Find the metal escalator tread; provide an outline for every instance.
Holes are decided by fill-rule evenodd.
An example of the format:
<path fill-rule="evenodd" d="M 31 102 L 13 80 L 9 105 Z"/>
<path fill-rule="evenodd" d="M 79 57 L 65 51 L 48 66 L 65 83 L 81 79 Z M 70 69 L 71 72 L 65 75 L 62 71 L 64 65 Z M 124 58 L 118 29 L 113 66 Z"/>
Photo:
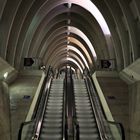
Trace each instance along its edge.
<path fill-rule="evenodd" d="M 77 120 L 79 124 L 80 140 L 100 140 L 98 132 L 97 126 L 94 115 L 91 108 L 91 105 L 87 91 L 84 81 L 84 80 L 79 79 L 75 79 L 74 82 L 74 92 L 75 100 L 76 110 L 76 114 Z"/>
<path fill-rule="evenodd" d="M 61 140 L 62 138 L 62 119 L 63 103 L 63 80 L 61 79 L 56 79 L 54 80 L 53 81 L 51 87 L 49 98 L 48 97 L 48 102 L 46 108 L 44 117 L 42 126 L 40 138 L 39 140 Z"/>

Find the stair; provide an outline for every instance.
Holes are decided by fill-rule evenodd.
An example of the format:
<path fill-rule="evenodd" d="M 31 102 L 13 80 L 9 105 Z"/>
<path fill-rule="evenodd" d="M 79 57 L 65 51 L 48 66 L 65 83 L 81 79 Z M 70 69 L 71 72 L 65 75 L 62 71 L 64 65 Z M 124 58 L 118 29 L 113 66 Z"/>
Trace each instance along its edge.
<path fill-rule="evenodd" d="M 63 79 L 54 79 L 52 83 L 50 92 L 46 109 L 42 125 L 41 134 L 39 140 L 62 140 L 62 124 L 63 104 Z"/>
<path fill-rule="evenodd" d="M 84 80 L 82 79 L 74 79 L 74 91 L 76 111 L 76 117 L 79 124 L 79 130 L 80 136 L 80 140 L 100 140 L 99 134 L 97 126 L 95 119 L 95 117 L 92 110 L 90 101 L 89 97 Z"/>

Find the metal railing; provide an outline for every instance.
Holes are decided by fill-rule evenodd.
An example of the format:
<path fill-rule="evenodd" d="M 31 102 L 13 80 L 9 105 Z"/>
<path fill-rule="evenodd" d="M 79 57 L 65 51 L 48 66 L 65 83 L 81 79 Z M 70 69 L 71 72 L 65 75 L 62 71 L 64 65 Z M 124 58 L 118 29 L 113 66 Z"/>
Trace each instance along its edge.
<path fill-rule="evenodd" d="M 74 130 L 74 135 L 73 139 L 76 140 L 80 140 L 80 135 L 79 128 L 79 124 L 76 118 L 74 117 L 73 116 L 73 120 Z"/>
<path fill-rule="evenodd" d="M 32 118 L 31 120 L 27 122 L 23 122 L 20 127 L 18 135 L 18 140 L 21 140 L 27 137 L 30 139 L 35 140 L 36 140 L 36 139 L 38 135 L 38 133 L 37 135 L 38 131 L 41 119 L 40 121 L 40 117 L 42 113 L 43 110 L 44 112 L 43 106 L 44 108 L 44 102 L 48 101 L 47 100 L 47 98 L 49 90 L 52 77 L 52 69 L 53 68 L 49 67 L 45 78 L 42 86 L 40 94 L 37 101 L 36 105 L 34 109 L 34 113 L 32 114 Z"/>
<path fill-rule="evenodd" d="M 67 68 L 66 75 L 65 80 L 66 80 L 67 96 L 67 120 L 68 123 L 67 124 L 69 133 L 68 131 L 68 139 L 79 140 L 79 126 L 78 122 L 76 118 L 76 114 L 74 98 L 74 89 L 72 76 L 72 72 L 70 68 L 68 70 Z M 70 136 L 69 134 L 70 131 Z M 69 123 L 70 122 L 72 123 Z"/>
<path fill-rule="evenodd" d="M 88 92 L 91 104 L 93 112 L 94 112 L 94 114 L 96 121 L 98 127 L 99 133 L 101 140 L 107 140 L 108 139 L 104 124 L 103 119 L 101 116 L 101 115 L 98 111 L 98 109 L 96 103 L 96 99 L 94 98 L 93 100 L 91 93 L 92 92 L 90 88 L 91 88 L 91 85 L 89 85 L 88 79 L 85 78 L 85 80 Z"/>
<path fill-rule="evenodd" d="M 43 99 L 44 97 L 44 100 L 42 99 L 40 107 L 41 108 L 38 113 L 37 116 L 35 125 L 34 130 L 33 137 L 32 135 L 32 140 L 38 140 L 40 135 L 41 128 L 44 116 L 45 110 L 46 110 L 46 106 L 48 101 L 48 98 L 50 90 L 51 80 L 53 79 L 49 79 L 48 84 L 47 82 L 46 92 L 46 96 L 42 97 Z"/>
<path fill-rule="evenodd" d="M 98 95 L 96 89 L 94 85 L 94 83 L 90 74 L 89 71 L 84 72 L 85 80 L 88 92 L 89 92 L 89 95 L 91 102 L 94 114 L 95 114 L 95 119 L 96 117 L 97 124 L 99 131 L 100 136 L 102 140 L 121 140 L 125 140 L 125 135 L 123 125 L 121 123 L 108 121 L 106 117 Z M 113 136 L 111 129 L 112 127 L 116 127 L 118 129 L 117 133 L 118 132 L 120 136 L 119 135 L 117 139 Z"/>
<path fill-rule="evenodd" d="M 63 85 L 64 89 L 63 102 L 63 122 L 62 135 L 62 139 L 65 140 L 67 139 L 67 128 L 66 115 L 66 87 L 65 89 L 66 86 L 65 79 Z"/>

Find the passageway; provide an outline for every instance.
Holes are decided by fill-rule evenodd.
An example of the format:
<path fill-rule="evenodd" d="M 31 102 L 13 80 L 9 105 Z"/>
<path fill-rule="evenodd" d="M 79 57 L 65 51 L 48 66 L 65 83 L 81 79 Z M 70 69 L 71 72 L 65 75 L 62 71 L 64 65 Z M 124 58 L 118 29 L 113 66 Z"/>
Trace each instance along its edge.
<path fill-rule="evenodd" d="M 78 79 L 83 79 L 83 75 L 85 68 L 89 71 L 99 94 L 102 103 L 106 111 L 113 116 L 109 120 L 111 121 L 116 120 L 124 125 L 127 140 L 139 140 L 140 129 L 139 125 L 140 117 L 139 109 L 140 89 L 140 43 L 139 39 L 140 33 L 140 0 L 56 0 L 1 0 L 0 3 L 0 103 L 0 115 L 0 137 L 4 140 L 14 140 L 18 137 L 18 132 L 21 122 L 32 119 L 28 115 L 28 113 L 33 106 L 34 100 L 37 100 L 39 94 L 45 77 L 46 72 L 50 65 L 53 69 L 54 79 L 61 78 L 57 74 L 61 71 L 61 75 L 64 79 L 63 73 L 67 67 L 72 69 L 74 73 L 74 77 Z M 13 122 L 15 118 L 17 123 Z"/>

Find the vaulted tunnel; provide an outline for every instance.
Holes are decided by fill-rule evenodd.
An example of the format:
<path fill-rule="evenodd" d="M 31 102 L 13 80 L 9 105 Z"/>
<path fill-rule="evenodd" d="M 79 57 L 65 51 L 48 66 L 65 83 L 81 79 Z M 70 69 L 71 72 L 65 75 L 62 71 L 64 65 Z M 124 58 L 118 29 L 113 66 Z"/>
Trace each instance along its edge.
<path fill-rule="evenodd" d="M 41 68 L 43 65 L 47 69 L 51 65 L 55 71 L 64 70 L 67 66 L 72 68 L 77 73 L 83 73 L 86 67 L 90 72 L 92 76 L 96 73 L 96 76 L 99 82 L 111 111 L 112 113 L 114 110 L 114 119 L 123 123 L 125 128 L 126 136 L 128 140 L 135 140 L 139 139 L 140 128 L 138 125 L 140 113 L 139 112 L 139 98 L 140 62 L 139 55 L 140 57 L 140 43 L 139 39 L 140 33 L 140 4 L 139 0 L 62 0 L 1 0 L 0 3 L 0 80 L 1 84 L 0 91 L 0 97 L 3 103 L 3 92 L 6 92 L 10 98 L 10 104 L 12 101 L 14 87 L 18 87 L 18 82 L 24 85 L 29 78 L 36 79 L 31 86 L 29 83 L 24 87 L 32 86 L 34 92 L 35 92 L 33 87 L 38 87 L 42 72 Z M 126 111 L 117 118 L 117 109 L 123 107 L 128 111 Z M 30 66 L 25 65 L 26 57 L 33 61 Z M 7 127 L 0 127 L 0 130 L 6 132 L 8 129 L 8 124 Z M 110 96 L 115 97 L 117 101 L 108 100 Z M 122 88 L 124 90 L 121 95 L 117 95 L 116 90 L 120 93 Z M 0 110 L 0 114 L 4 112 L 4 109 Z M 123 79 L 125 83 L 121 84 L 122 83 L 121 79 Z M 8 140 L 7 137 L 3 134 L 6 140 Z M 3 104 L 1 108 L 6 108 Z M 110 86 L 114 82 L 114 86 Z M 9 92 L 5 90 L 9 88 Z M 0 120 L 2 122 L 3 116 Z M 131 122 L 135 119 L 134 123 Z M 121 104 L 119 108 L 119 103 Z"/>

